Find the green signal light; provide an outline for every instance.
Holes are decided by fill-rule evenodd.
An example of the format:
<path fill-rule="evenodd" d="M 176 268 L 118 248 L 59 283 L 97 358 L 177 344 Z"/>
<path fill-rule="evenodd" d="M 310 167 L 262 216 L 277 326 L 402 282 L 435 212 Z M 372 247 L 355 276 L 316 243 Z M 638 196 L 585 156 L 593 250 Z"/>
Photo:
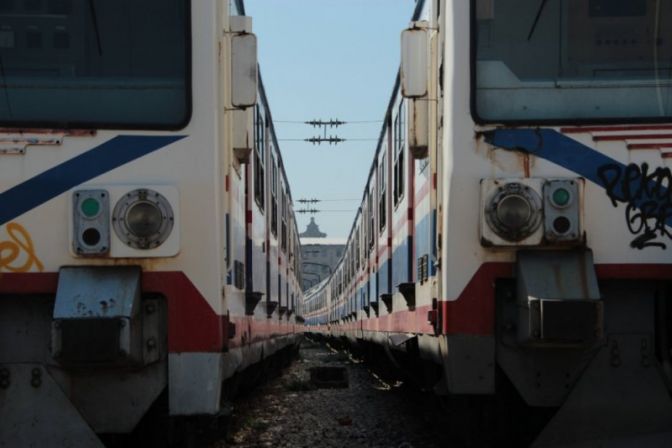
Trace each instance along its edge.
<path fill-rule="evenodd" d="M 563 207 L 567 205 L 570 202 L 571 196 L 570 192 L 564 188 L 558 188 L 553 192 L 552 197 L 553 202 L 556 206 Z"/>
<path fill-rule="evenodd" d="M 97 199 L 91 198 L 87 198 L 82 202 L 80 207 L 83 214 L 88 218 L 95 217 L 99 213 L 100 209 L 100 203 Z"/>

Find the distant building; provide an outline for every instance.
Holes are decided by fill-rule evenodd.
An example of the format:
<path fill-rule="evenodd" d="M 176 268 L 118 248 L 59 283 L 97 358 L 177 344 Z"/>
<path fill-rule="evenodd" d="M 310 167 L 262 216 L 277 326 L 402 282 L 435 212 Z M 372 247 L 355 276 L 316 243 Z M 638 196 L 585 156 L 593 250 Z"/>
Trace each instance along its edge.
<path fill-rule="evenodd" d="M 309 288 L 317 284 L 324 279 L 329 277 L 337 265 L 344 252 L 346 242 L 345 238 L 327 238 L 327 234 L 320 231 L 315 219 L 311 217 L 311 220 L 307 227 L 306 231 L 300 234 L 301 245 L 302 249 L 302 276 L 304 284 L 304 290 Z"/>
<path fill-rule="evenodd" d="M 315 222 L 315 218 L 311 216 L 311 220 L 307 227 L 306 231 L 298 235 L 302 238 L 306 237 L 307 238 L 324 238 L 328 235 L 326 233 L 320 232 L 319 227 Z"/>

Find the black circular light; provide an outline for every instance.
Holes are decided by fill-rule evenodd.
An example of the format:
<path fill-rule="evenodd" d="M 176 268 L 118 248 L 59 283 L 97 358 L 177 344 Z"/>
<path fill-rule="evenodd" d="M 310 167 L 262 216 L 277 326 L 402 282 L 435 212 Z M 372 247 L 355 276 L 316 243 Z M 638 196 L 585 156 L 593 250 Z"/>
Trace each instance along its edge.
<path fill-rule="evenodd" d="M 565 234 L 569 231 L 571 227 L 571 223 L 568 218 L 563 216 L 558 216 L 553 221 L 553 228 L 555 232 L 561 235 Z"/>
<path fill-rule="evenodd" d="M 96 246 L 100 242 L 101 238 L 101 234 L 97 229 L 93 228 L 87 228 L 82 234 L 82 239 L 85 244 L 89 246 Z"/>

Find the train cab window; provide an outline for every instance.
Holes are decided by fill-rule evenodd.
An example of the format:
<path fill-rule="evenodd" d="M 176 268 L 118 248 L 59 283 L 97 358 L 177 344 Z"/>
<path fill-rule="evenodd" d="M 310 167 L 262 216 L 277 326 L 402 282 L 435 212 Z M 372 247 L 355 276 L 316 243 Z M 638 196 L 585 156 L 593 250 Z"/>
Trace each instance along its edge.
<path fill-rule="evenodd" d="M 386 226 L 387 218 L 387 192 L 386 188 L 387 184 L 387 172 L 386 155 L 384 155 L 378 168 L 379 192 L 378 214 L 379 220 L 379 231 L 382 232 Z M 386 154 L 386 146 L 384 146 L 384 153 Z"/>
<path fill-rule="evenodd" d="M 471 0 L 476 2 L 474 22 L 476 30 L 474 72 L 475 90 L 471 93 L 475 118 L 481 122 L 589 121 L 668 120 L 672 115 L 672 39 L 669 31 L 672 26 L 672 2 L 655 0 L 561 0 L 538 2 L 523 0 Z"/>
<path fill-rule="evenodd" d="M 271 196 L 270 202 L 271 200 L 271 231 L 274 236 L 277 236 L 277 217 L 278 213 L 277 202 L 277 185 L 278 181 L 277 174 L 278 170 L 274 155 L 271 150 L 271 184 L 270 188 Z"/>
<path fill-rule="evenodd" d="M 405 102 L 403 101 L 399 104 L 398 112 L 394 121 L 394 174 L 394 193 L 394 203 L 395 207 L 398 205 L 404 194 L 404 162 L 405 132 Z"/>
<path fill-rule="evenodd" d="M 255 151 L 254 184 L 254 190 L 255 200 L 261 211 L 263 212 L 265 205 L 265 133 L 266 129 L 264 117 L 258 104 L 255 108 Z"/>
<path fill-rule="evenodd" d="M 190 0 L 49 0 L 0 0 L 0 126 L 17 127 L 180 129 L 187 124 L 191 112 L 190 53 Z"/>

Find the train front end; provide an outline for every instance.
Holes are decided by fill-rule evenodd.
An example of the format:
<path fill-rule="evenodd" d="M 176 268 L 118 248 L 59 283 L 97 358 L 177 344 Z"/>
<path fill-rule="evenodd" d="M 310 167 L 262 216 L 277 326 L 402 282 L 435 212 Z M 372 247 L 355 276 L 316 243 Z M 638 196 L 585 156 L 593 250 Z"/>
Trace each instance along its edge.
<path fill-rule="evenodd" d="M 231 328 L 224 295 L 226 239 L 225 222 L 241 219 L 244 211 L 229 210 L 224 179 L 231 162 L 228 127 L 224 112 L 228 100 L 229 20 L 228 2 L 176 0 L 100 1 L 73 0 L 42 2 L 3 2 L 0 6 L 0 245 L 0 444 L 8 446 L 98 446 L 98 434 L 129 434 L 153 407 L 165 405 L 172 415 L 216 414 L 219 410 L 224 353 Z"/>
<path fill-rule="evenodd" d="M 672 385 L 670 281 L 670 203 L 672 144 L 672 44 L 664 31 L 672 25 L 672 10 L 666 1 L 563 1 L 475 0 L 471 2 L 442 2 L 443 50 L 440 57 L 443 128 L 440 157 L 441 204 L 439 208 L 440 288 L 441 302 L 435 329 L 445 337 L 444 368 L 449 393 L 500 397 L 507 385 L 537 415 L 551 416 L 534 446 L 567 446 L 588 441 L 610 444 L 622 439 L 641 444 L 668 444 L 672 433 Z M 512 407 L 498 412 L 512 429 L 534 425 L 534 419 L 521 420 Z"/>

